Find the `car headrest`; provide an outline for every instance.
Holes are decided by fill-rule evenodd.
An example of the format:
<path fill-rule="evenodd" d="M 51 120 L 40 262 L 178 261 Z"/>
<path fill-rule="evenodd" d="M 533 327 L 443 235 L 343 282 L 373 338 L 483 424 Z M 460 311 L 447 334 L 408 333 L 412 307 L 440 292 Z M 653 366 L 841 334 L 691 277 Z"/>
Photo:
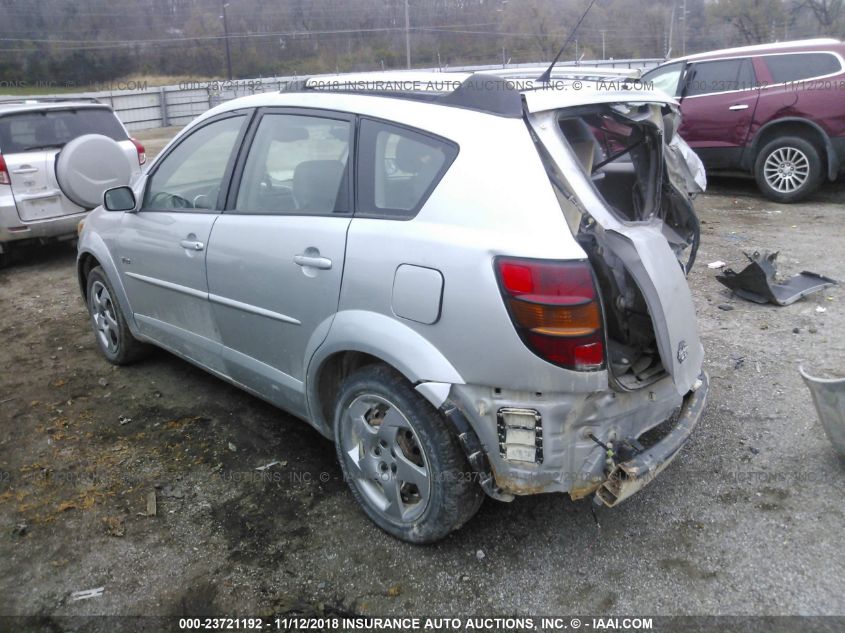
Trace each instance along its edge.
<path fill-rule="evenodd" d="M 340 188 L 344 178 L 345 164 L 338 160 L 314 160 L 300 163 L 294 170 L 293 183 L 293 194 L 301 211 L 312 213 L 332 213 L 335 209 Z"/>
<path fill-rule="evenodd" d="M 427 169 L 432 163 L 439 165 L 441 161 L 437 160 L 437 150 L 423 143 L 405 137 L 401 137 L 397 143 L 396 148 L 396 165 L 402 172 L 410 174 L 417 174 Z"/>

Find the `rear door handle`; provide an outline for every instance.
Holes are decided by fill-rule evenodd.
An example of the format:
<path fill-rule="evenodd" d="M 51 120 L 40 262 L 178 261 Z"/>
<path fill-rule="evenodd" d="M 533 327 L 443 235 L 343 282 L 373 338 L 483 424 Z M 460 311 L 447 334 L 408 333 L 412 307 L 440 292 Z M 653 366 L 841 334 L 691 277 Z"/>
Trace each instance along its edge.
<path fill-rule="evenodd" d="M 294 263 L 303 267 L 309 267 L 326 270 L 331 269 L 332 265 L 332 261 L 327 258 L 319 256 L 311 256 L 302 254 L 294 255 Z"/>
<path fill-rule="evenodd" d="M 28 174 L 38 172 L 38 169 L 33 167 L 23 167 L 18 169 L 12 170 L 12 173 L 17 174 Z"/>
<path fill-rule="evenodd" d="M 199 241 L 187 240 L 180 240 L 180 246 L 186 249 L 196 251 L 202 251 L 204 248 L 204 243 Z"/>
<path fill-rule="evenodd" d="M 736 104 L 738 105 L 733 105 L 729 107 L 730 112 L 731 111 L 736 111 L 745 110 L 749 108 L 749 104 Z"/>

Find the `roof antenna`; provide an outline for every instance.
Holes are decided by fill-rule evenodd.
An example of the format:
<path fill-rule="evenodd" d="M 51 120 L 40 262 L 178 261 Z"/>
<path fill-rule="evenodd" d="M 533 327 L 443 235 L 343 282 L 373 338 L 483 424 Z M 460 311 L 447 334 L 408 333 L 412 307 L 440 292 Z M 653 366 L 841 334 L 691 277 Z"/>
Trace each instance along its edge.
<path fill-rule="evenodd" d="M 579 27 L 595 3 L 596 0 L 592 0 L 570 33 L 563 45 L 550 65 L 542 75 L 537 80 L 538 82 L 549 83 L 551 79 L 551 73 L 554 67 L 559 60 L 565 50 L 576 34 Z"/>

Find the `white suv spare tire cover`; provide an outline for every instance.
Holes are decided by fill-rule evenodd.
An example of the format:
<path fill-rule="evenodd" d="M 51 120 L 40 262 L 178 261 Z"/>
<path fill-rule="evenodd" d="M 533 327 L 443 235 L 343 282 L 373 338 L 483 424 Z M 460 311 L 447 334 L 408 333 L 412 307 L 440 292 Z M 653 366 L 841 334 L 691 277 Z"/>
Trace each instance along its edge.
<path fill-rule="evenodd" d="M 74 203 L 86 209 L 92 209 L 102 204 L 103 194 L 108 188 L 129 185 L 132 177 L 132 166 L 129 157 L 116 141 L 103 135 L 89 134 L 78 137 L 66 144 L 57 157 L 55 166 L 57 181 L 63 193 Z"/>

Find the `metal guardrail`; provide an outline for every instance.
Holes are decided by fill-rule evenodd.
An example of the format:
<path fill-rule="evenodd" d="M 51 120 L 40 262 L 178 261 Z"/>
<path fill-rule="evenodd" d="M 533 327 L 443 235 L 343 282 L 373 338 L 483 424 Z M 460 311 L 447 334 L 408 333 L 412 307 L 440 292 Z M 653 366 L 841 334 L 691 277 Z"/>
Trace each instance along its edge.
<path fill-rule="evenodd" d="M 124 89 L 51 95 L 37 95 L 29 98 L 36 99 L 94 98 L 108 104 L 114 109 L 129 131 L 185 125 L 208 109 L 228 100 L 257 93 L 282 90 L 291 82 L 302 80 L 302 75 L 229 80 L 189 81 L 177 85 L 148 87 L 142 84 L 138 89 Z M 660 59 L 645 58 L 639 59 L 604 60 L 582 60 L 579 65 L 583 66 L 626 69 L 642 69 L 652 67 L 664 61 Z M 538 63 L 459 66 L 440 69 L 415 69 L 422 71 L 487 71 L 538 67 Z M 573 62 L 560 62 L 558 66 L 574 66 Z M 17 97 L 22 101 L 28 97 Z"/>

